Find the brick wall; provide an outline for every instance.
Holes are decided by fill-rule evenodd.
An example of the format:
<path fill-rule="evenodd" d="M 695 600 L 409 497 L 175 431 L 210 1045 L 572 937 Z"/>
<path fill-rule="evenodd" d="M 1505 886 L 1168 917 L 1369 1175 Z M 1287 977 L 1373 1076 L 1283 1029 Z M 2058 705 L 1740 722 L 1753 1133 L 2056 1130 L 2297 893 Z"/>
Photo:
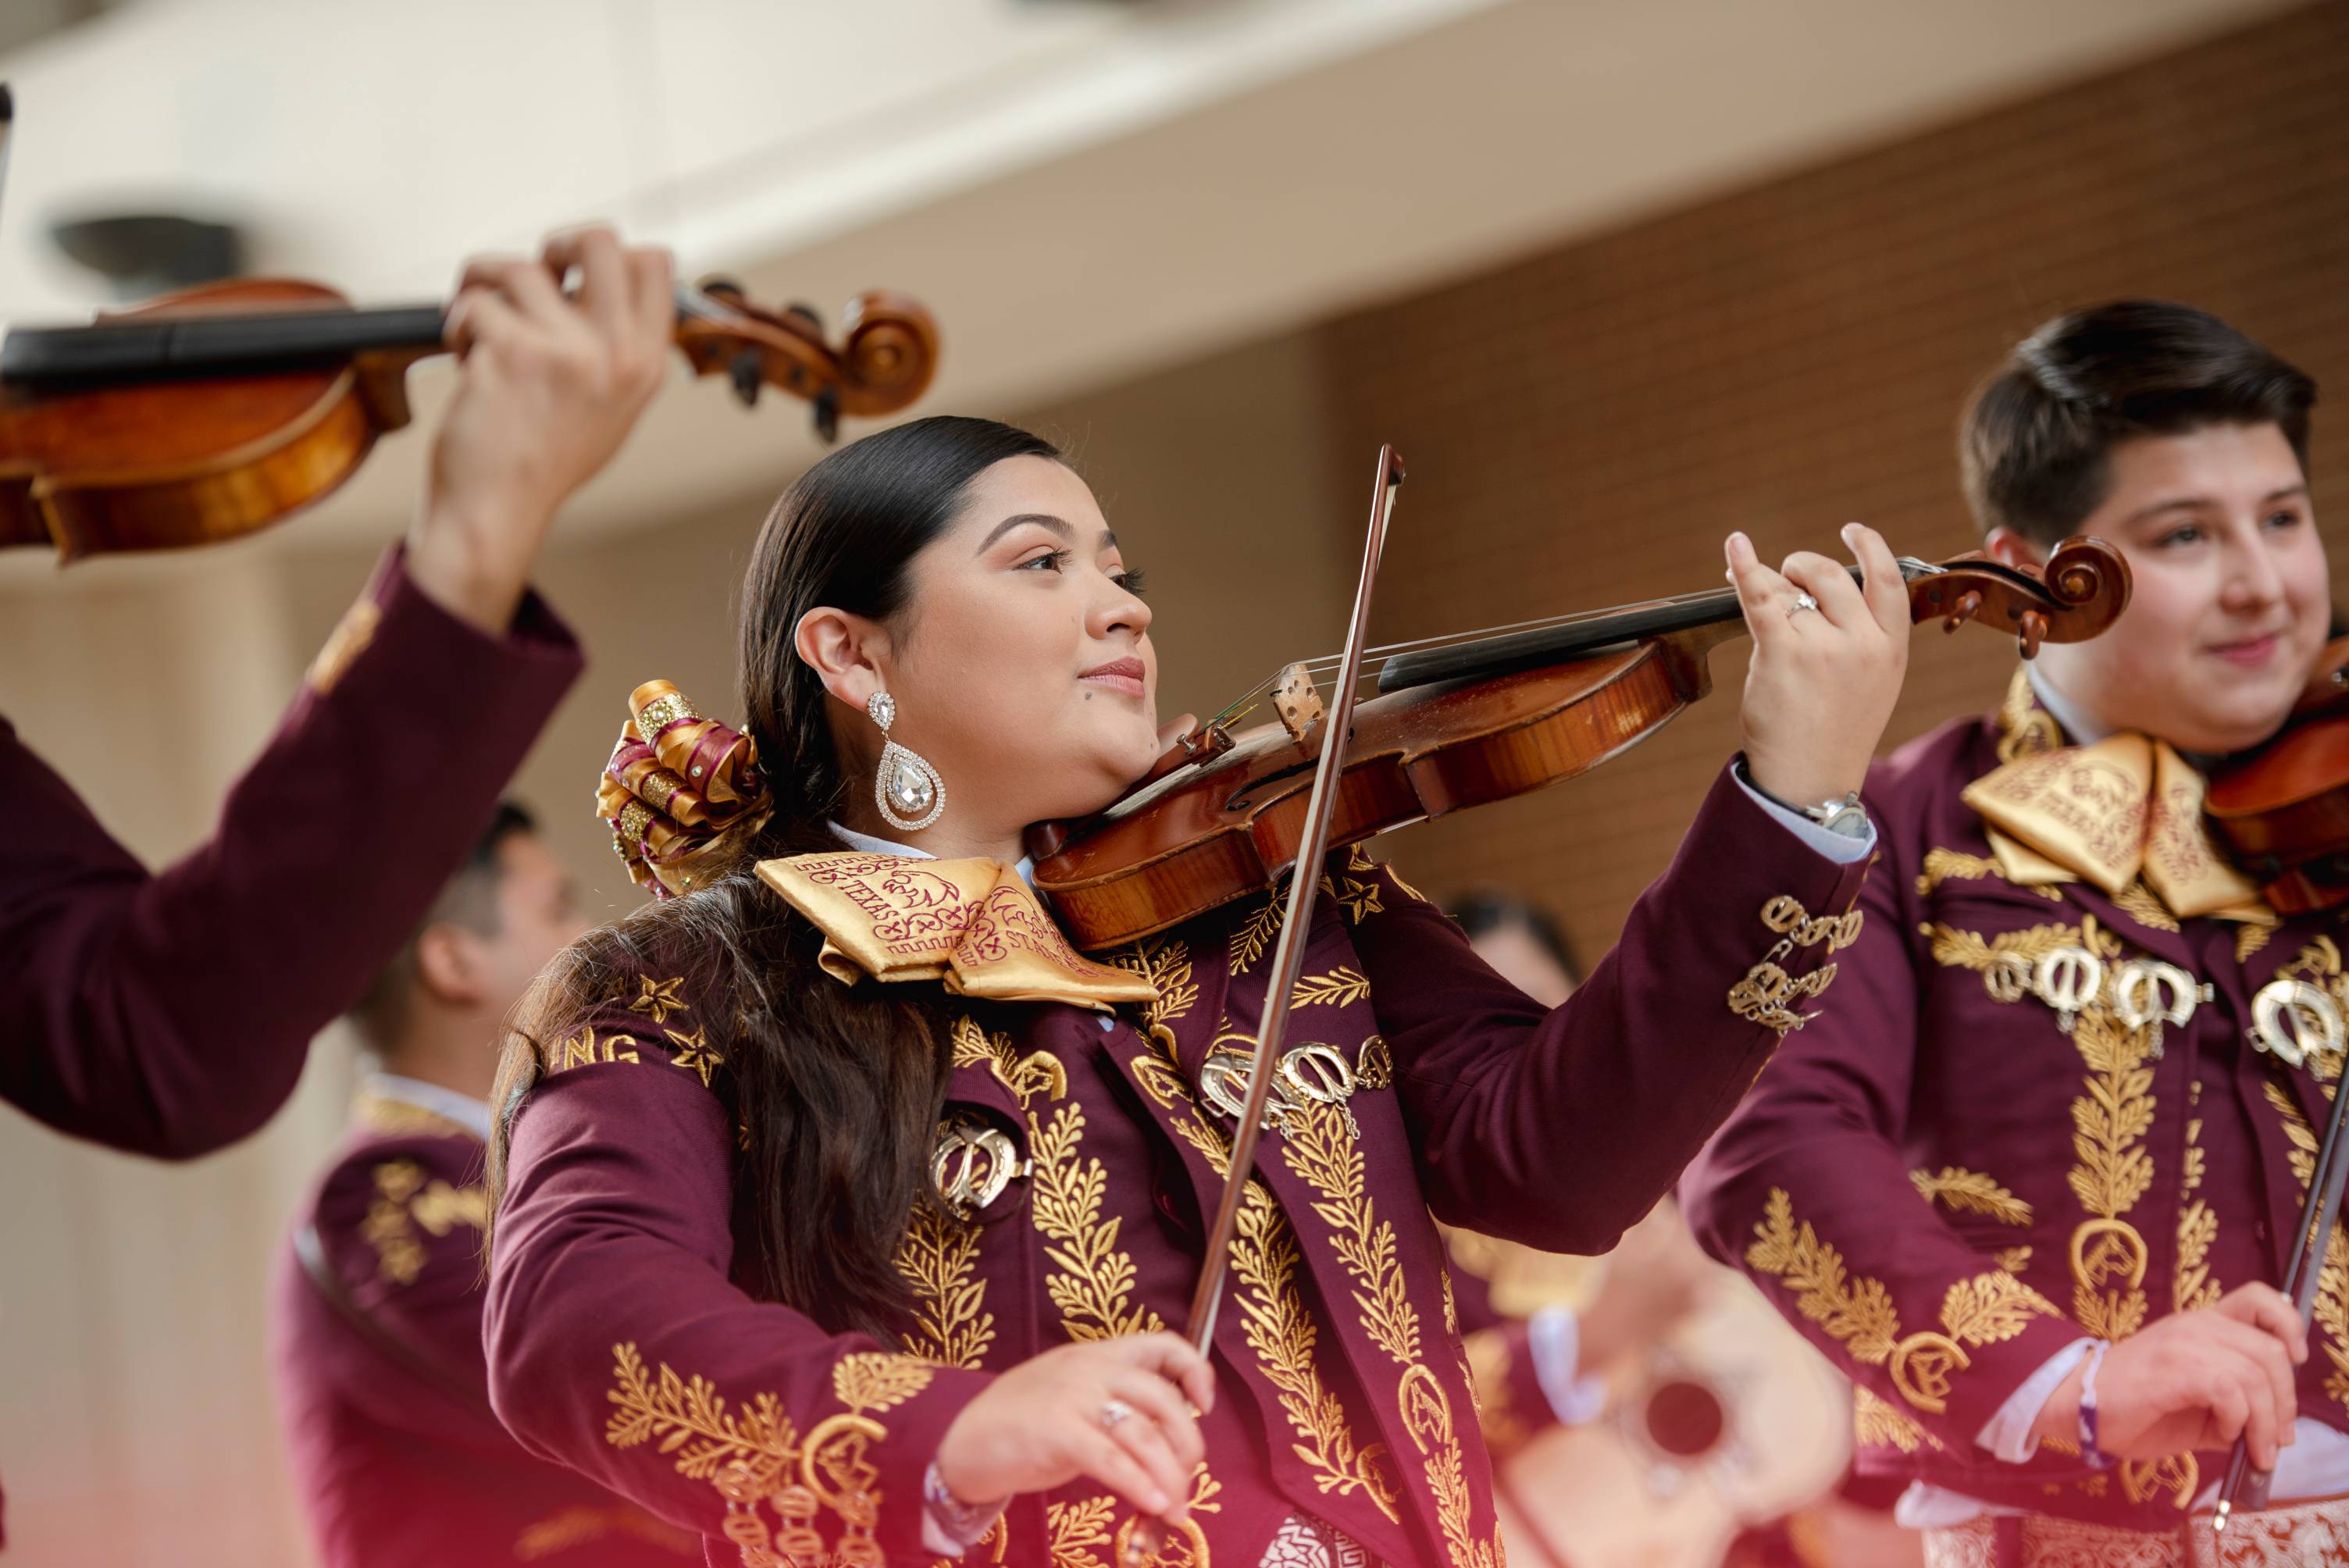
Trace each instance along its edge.
<path fill-rule="evenodd" d="M 2349 515 L 2349 5 L 2325 5 L 2133 67 L 1328 324 L 1321 335 L 1340 495 L 1365 491 L 1377 443 L 1392 439 L 1408 456 L 1411 478 L 1381 577 L 1381 638 L 1419 635 L 1718 585 L 1723 535 L 1742 526 L 1771 561 L 1796 547 L 1839 551 L 1834 530 L 1854 516 L 1883 528 L 1900 552 L 1932 557 L 1971 547 L 1974 537 L 1957 489 L 1952 432 L 1962 397 L 2013 341 L 2054 311 L 2129 293 L 2177 298 L 2217 311 L 2300 363 L 2333 394 L 2319 416 L 2313 478 L 2329 539 Z M 1389 851 L 1438 894 L 1475 880 L 1521 886 L 1554 906 L 1586 954 L 1602 951 L 1641 887 L 1661 870 L 1713 771 L 1733 747 L 1744 644 L 1714 655 L 1717 696 L 1608 768 L 1538 796 L 1410 830 Z M 1952 639 L 1920 633 L 1892 743 L 1994 702 L 2013 665 L 2012 644 L 1974 631 Z"/>

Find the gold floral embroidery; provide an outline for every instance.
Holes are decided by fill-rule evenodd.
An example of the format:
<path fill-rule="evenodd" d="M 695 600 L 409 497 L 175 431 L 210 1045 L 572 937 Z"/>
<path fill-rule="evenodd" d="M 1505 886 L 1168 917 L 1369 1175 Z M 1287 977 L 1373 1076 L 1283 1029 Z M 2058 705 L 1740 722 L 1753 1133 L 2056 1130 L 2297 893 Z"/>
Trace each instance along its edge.
<path fill-rule="evenodd" d="M 1779 894 L 1764 906 L 1760 917 L 1766 929 L 1781 938 L 1730 990 L 1726 1003 L 1733 1013 L 1783 1036 L 1805 1024 L 1812 1015 L 1795 1010 L 1796 1002 L 1821 995 L 1834 980 L 1837 966 L 1830 962 L 1800 977 L 1790 975 L 1782 963 L 1799 946 L 1825 945 L 1829 954 L 1852 944 L 1862 928 L 1865 915 L 1856 908 L 1840 916 L 1810 916 L 1797 899 Z"/>
<path fill-rule="evenodd" d="M 1228 943 L 1228 963 L 1230 974 L 1235 976 L 1242 975 L 1268 950 L 1282 923 L 1284 911 L 1278 897 L 1268 895 L 1254 912 L 1237 927 Z"/>
<path fill-rule="evenodd" d="M 2242 964 L 2266 945 L 2273 934 L 2273 926 L 2258 923 L 2246 923 L 2240 927 L 2236 934 L 2235 955 L 2238 965 Z"/>
<path fill-rule="evenodd" d="M 2318 1289 L 2312 1314 L 2325 1335 L 2323 1348 L 2331 1367 L 2323 1387 L 2326 1395 L 2349 1408 L 2349 1227 L 2336 1222 L 2318 1279 Z M 2311 1183 L 2320 1142 L 2287 1088 L 2271 1078 L 2262 1081 L 2262 1093 L 2281 1119 L 2291 1147 L 2288 1155 L 2289 1164 L 2304 1192 Z M 2325 1088 L 2328 1099 L 2335 1091 L 2330 1085 Z"/>
<path fill-rule="evenodd" d="M 487 1222 L 487 1194 L 480 1186 L 456 1187 L 436 1177 L 428 1182 L 421 1168 L 411 1161 L 400 1160 L 377 1164 L 373 1172 L 376 1191 L 359 1233 L 378 1254 L 379 1276 L 392 1284 L 411 1284 L 420 1274 L 428 1254 L 415 1230 L 419 1226 L 435 1237 L 444 1236 L 460 1224 L 480 1231 Z"/>
<path fill-rule="evenodd" d="M 1146 1305 L 1129 1305 L 1137 1270 L 1130 1254 L 1116 1248 L 1122 1217 L 1101 1217 L 1108 1176 L 1100 1160 L 1079 1161 L 1084 1121 L 1080 1105 L 1062 1104 L 1046 1122 L 1030 1113 L 1031 1150 L 1035 1162 L 1031 1206 L 1036 1229 L 1058 1245 L 1046 1246 L 1046 1255 L 1060 1270 L 1047 1279 L 1047 1292 L 1062 1315 L 1062 1329 L 1076 1342 L 1163 1330 L 1162 1319 Z"/>
<path fill-rule="evenodd" d="M 1358 876 L 1371 876 L 1381 874 L 1407 897 L 1423 903 L 1429 902 L 1423 893 L 1400 875 L 1391 863 L 1381 861 L 1371 855 L 1364 844 L 1358 842 L 1348 847 L 1347 872 Z"/>
<path fill-rule="evenodd" d="M 600 1041 L 593 1026 L 563 1040 L 545 1054 L 544 1070 L 550 1075 L 578 1067 L 614 1062 L 639 1063 L 638 1042 L 632 1035 L 607 1032 Z"/>
<path fill-rule="evenodd" d="M 2000 1343 L 2023 1332 L 2033 1315 L 2061 1315 L 2052 1303 L 2003 1270 L 1990 1271 L 1951 1284 L 1940 1307 L 1941 1332 L 1923 1330 L 1902 1336 L 1897 1307 L 1881 1281 L 1849 1274 L 1837 1250 L 1820 1240 L 1809 1223 L 1795 1224 L 1787 1191 L 1774 1187 L 1745 1256 L 1748 1266 L 1778 1278 L 1795 1295 L 1796 1308 L 1862 1365 L 1886 1365 L 1895 1387 L 1910 1406 L 1932 1415 L 1945 1411 L 1951 1375 L 1971 1364 L 1961 1346 Z"/>
<path fill-rule="evenodd" d="M 2174 933 L 2180 930 L 2179 923 L 2156 893 L 2140 878 L 2114 896 L 2113 902 L 2116 908 L 2141 925 L 2153 929 Z"/>
<path fill-rule="evenodd" d="M 723 1055 L 707 1044 L 707 1026 L 689 1034 L 672 1029 L 663 1030 L 667 1038 L 679 1048 L 671 1059 L 672 1065 L 682 1069 L 695 1071 L 705 1088 L 710 1086 L 713 1070 L 723 1066 Z"/>
<path fill-rule="evenodd" d="M 1145 938 L 1109 955 L 1109 962 L 1151 981 L 1158 992 L 1157 1001 L 1143 1005 L 1144 1027 L 1154 1029 L 1167 1026 L 1186 1016 L 1198 998 L 1198 991 L 1187 944 L 1175 936 Z"/>
<path fill-rule="evenodd" d="M 2192 1115 L 2187 1122 L 2179 1192 L 2181 1201 L 2189 1200 L 2181 1210 L 2177 1229 L 2177 1256 L 2172 1295 L 2173 1311 L 2194 1310 L 2215 1304 L 2223 1293 L 2220 1284 L 2211 1275 L 2207 1258 L 2220 1229 L 2219 1215 L 2203 1200 L 2194 1197 L 2205 1178 L 2205 1153 L 2199 1141 L 2203 1119 Z M 2199 1105 L 2200 1087 L 2199 1081 L 2189 1089 L 2189 1111 Z"/>
<path fill-rule="evenodd" d="M 1370 994 L 1370 983 L 1364 975 L 1350 967 L 1341 965 L 1325 974 L 1301 977 L 1293 993 L 1290 1006 L 1293 1010 L 1313 1006 L 1342 1006 L 1367 998 Z"/>
<path fill-rule="evenodd" d="M 1107 1568 L 1124 1560 L 1133 1521 L 1130 1519 L 1112 1534 L 1111 1524 L 1120 1507 L 1115 1498 L 1103 1494 L 1075 1501 L 1049 1503 L 1045 1509 L 1050 1568 Z M 1185 1522 L 1151 1561 L 1154 1568 L 1210 1568 L 1211 1559 L 1205 1535 L 1195 1522 Z M 1195 1470 L 1186 1507 L 1192 1514 L 1221 1511 L 1221 1503 L 1214 1500 L 1222 1489 L 1202 1462 Z"/>
<path fill-rule="evenodd" d="M 2010 1273 L 2019 1275 L 2027 1270 L 2033 1253 L 2033 1248 L 2026 1244 L 2002 1249 L 1992 1254 L 1994 1263 Z"/>
<path fill-rule="evenodd" d="M 979 1238 L 978 1227 L 958 1222 L 933 1203 L 916 1203 L 895 1258 L 895 1267 L 912 1288 L 916 1304 L 913 1327 L 902 1335 L 907 1351 L 950 1367 L 978 1367 L 995 1337 L 993 1315 L 984 1309 L 988 1281 L 976 1274 Z"/>
<path fill-rule="evenodd" d="M 1019 1057 L 1008 1031 L 986 1032 L 966 1014 L 956 1017 L 949 1028 L 951 1062 L 955 1067 L 983 1066 L 1028 1109 L 1040 1093 L 1058 1101 L 1068 1091 L 1064 1067 L 1050 1052 L 1040 1049 Z"/>
<path fill-rule="evenodd" d="M 874 1417 L 918 1395 L 932 1379 L 931 1367 L 914 1357 L 878 1353 L 846 1356 L 833 1367 L 833 1392 L 845 1409 L 812 1428 L 803 1442 L 775 1394 L 762 1391 L 737 1412 L 704 1377 L 680 1377 L 667 1363 L 649 1374 L 635 1343 L 615 1345 L 615 1386 L 606 1397 L 616 1408 L 607 1420 L 605 1439 L 614 1449 L 630 1449 L 656 1439 L 681 1476 L 710 1481 L 728 1505 L 724 1533 L 740 1547 L 745 1568 L 776 1568 L 813 1559 L 878 1563 L 880 1557 L 871 1535 L 882 1501 L 868 1450 L 888 1432 Z M 828 1547 L 813 1521 L 826 1509 L 843 1521 L 837 1545 Z M 782 1527 L 772 1531 L 758 1510 L 764 1502 Z"/>
<path fill-rule="evenodd" d="M 665 1025 L 669 1013 L 688 1011 L 689 1007 L 681 995 L 682 976 L 657 982 L 649 976 L 639 976 L 641 990 L 636 999 L 630 1004 L 630 1011 L 650 1014 L 654 1025 Z"/>
<path fill-rule="evenodd" d="M 1458 1568 L 1497 1568 L 1493 1542 L 1472 1537 L 1474 1501 L 1465 1480 L 1463 1453 L 1448 1397 L 1423 1357 L 1420 1322 L 1401 1270 L 1393 1224 L 1378 1219 L 1367 1186 L 1365 1156 L 1359 1141 L 1348 1134 L 1337 1107 L 1310 1101 L 1298 1112 L 1299 1128 L 1281 1145 L 1284 1161 L 1319 1195 L 1313 1211 L 1330 1229 L 1329 1243 L 1360 1288 L 1353 1296 L 1365 1333 L 1402 1370 L 1397 1391 L 1403 1424 L 1420 1451 L 1450 1557 Z"/>
<path fill-rule="evenodd" d="M 1922 860 L 1922 871 L 1915 879 L 1915 891 L 1920 897 L 1930 896 L 1944 881 L 1972 881 L 1991 877 L 2005 880 L 1996 859 L 1943 848 L 1930 849 Z M 2027 890 L 2053 902 L 2061 902 L 2062 894 L 2054 887 L 2040 886 Z"/>
<path fill-rule="evenodd" d="M 2033 1222 L 2033 1207 L 1986 1175 L 1961 1168 L 1945 1166 L 1936 1174 L 1920 1169 L 1909 1171 L 1909 1180 L 1928 1203 L 1938 1198 L 1953 1211 L 1981 1214 L 2010 1225 L 2027 1226 Z"/>
<path fill-rule="evenodd" d="M 1854 1430 L 1857 1440 L 1863 1445 L 1892 1448 L 1902 1453 L 1915 1453 L 1921 1448 L 1941 1449 L 1941 1445 L 1918 1422 L 1864 1386 L 1853 1385 Z"/>

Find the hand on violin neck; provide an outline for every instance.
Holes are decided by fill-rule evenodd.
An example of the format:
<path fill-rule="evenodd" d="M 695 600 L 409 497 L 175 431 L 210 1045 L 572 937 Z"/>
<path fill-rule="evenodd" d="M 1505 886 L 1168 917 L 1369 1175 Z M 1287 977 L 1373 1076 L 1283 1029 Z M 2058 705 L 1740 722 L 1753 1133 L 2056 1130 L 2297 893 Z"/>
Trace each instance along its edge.
<path fill-rule="evenodd" d="M 1899 696 L 1905 673 L 1910 618 L 1908 592 L 1891 551 L 1874 530 L 1851 522 L 1842 531 L 1863 572 L 1864 583 L 1855 584 L 1846 569 L 1826 556 L 1798 551 L 1775 571 L 1761 562 L 1744 534 L 1733 533 L 1725 545 L 1729 572 L 1752 635 L 1754 649 L 1744 686 L 1741 722 L 1748 773 L 1759 789 L 1804 807 L 1834 799 L 1859 788 Z"/>
<path fill-rule="evenodd" d="M 408 571 L 419 588 L 445 608 L 496 634 L 509 625 L 548 527 L 559 506 L 614 456 L 662 378 L 674 325 L 672 264 L 665 250 L 624 247 L 611 229 L 598 226 L 554 236 L 538 259 L 478 258 L 468 264 L 447 317 L 446 340 L 460 360 L 457 387 L 434 438 L 423 505 L 409 537 Z M 575 294 L 564 295 L 562 279 L 575 268 L 580 279 Z"/>

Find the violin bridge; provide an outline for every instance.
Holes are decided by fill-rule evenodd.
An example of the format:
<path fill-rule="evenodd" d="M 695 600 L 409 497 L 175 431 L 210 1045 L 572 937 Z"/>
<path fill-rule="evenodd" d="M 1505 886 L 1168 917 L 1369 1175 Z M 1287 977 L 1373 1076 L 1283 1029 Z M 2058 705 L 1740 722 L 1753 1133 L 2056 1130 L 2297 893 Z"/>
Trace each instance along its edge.
<path fill-rule="evenodd" d="M 1285 667 L 1275 680 L 1271 695 L 1281 722 L 1293 740 L 1302 743 L 1308 731 L 1326 716 L 1325 707 L 1304 663 L 1294 663 Z"/>

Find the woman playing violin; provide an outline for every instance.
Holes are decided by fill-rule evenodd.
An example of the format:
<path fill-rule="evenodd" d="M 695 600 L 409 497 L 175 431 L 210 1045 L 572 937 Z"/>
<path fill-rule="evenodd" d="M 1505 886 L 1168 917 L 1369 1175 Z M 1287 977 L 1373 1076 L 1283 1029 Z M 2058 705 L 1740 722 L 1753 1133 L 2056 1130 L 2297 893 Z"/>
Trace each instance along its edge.
<path fill-rule="evenodd" d="M 1902 680 L 1909 608 L 1893 558 L 1873 531 L 1846 529 L 1863 578 L 1816 554 L 1770 570 L 1734 535 L 1726 558 L 1756 642 L 1743 711 L 1744 743 L 1612 952 L 1568 1003 L 1546 1011 L 1493 974 L 1444 917 L 1358 847 L 1329 856 L 1271 1107 L 1231 1255 L 1230 1297 L 1204 1360 L 1177 1334 L 1218 1196 L 1280 907 L 1267 892 L 1114 951 L 1074 952 L 1022 879 L 1025 830 L 1099 811 L 1153 764 L 1165 738 L 1143 582 L 1082 479 L 1042 439 L 984 419 L 928 418 L 864 438 L 811 469 L 768 518 L 742 590 L 740 731 L 657 682 L 642 688 L 602 784 L 623 855 L 667 897 L 581 942 L 541 983 L 502 1064 L 488 1346 L 497 1407 L 524 1442 L 739 1550 L 743 1561 L 1111 1563 L 1142 1514 L 1165 1519 L 1165 1562 L 1498 1563 L 1495 1518 L 1434 1219 L 1557 1251 L 1599 1252 L 1655 1203 L 1831 979 L 1874 833 L 1826 806 L 1857 787 Z"/>

